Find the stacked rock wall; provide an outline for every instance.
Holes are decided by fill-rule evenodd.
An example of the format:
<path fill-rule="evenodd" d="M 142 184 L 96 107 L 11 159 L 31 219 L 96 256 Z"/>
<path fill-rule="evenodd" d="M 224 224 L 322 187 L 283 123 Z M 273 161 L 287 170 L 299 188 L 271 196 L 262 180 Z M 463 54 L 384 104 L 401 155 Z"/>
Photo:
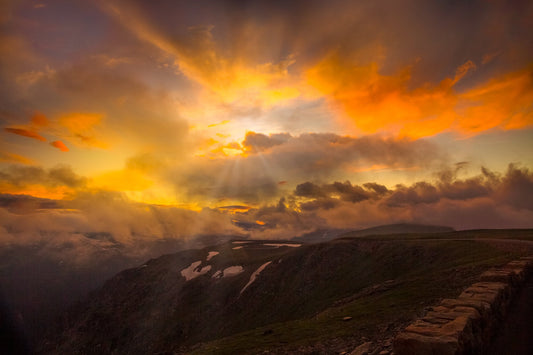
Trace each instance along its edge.
<path fill-rule="evenodd" d="M 481 353 L 485 353 L 492 337 L 503 321 L 510 304 L 514 297 L 533 273 L 533 256 L 510 262 L 503 267 L 490 269 L 482 274 L 479 281 L 470 286 L 455 299 L 444 299 L 438 306 L 434 307 L 422 318 L 415 321 L 396 337 L 393 344 L 395 355 L 429 354 L 438 355 L 451 355 Z"/>

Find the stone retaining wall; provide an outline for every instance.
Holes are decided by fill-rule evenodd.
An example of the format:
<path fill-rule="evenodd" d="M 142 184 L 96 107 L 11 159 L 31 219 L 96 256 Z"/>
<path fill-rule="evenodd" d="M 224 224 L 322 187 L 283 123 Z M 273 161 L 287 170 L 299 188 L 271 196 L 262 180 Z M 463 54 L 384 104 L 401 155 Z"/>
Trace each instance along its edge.
<path fill-rule="evenodd" d="M 444 299 L 438 306 L 434 307 L 422 318 L 415 321 L 396 337 L 393 344 L 395 355 L 425 354 L 442 355 L 456 355 L 461 354 L 484 353 L 489 345 L 492 337 L 499 327 L 505 316 L 512 299 L 522 287 L 528 277 L 533 274 L 533 255 L 513 261 L 502 267 L 490 269 L 482 274 L 479 281 L 470 286 L 455 299 Z"/>

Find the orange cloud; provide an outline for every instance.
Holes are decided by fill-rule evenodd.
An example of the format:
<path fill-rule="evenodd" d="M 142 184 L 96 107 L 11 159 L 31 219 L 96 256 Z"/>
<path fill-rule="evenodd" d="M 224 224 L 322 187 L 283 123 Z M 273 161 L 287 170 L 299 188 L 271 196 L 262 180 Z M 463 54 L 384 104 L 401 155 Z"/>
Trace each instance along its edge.
<path fill-rule="evenodd" d="M 488 81 L 461 93 L 456 92 L 455 85 L 470 72 L 476 69 L 476 65 L 471 61 L 467 61 L 457 69 L 454 77 L 444 79 L 437 85 L 424 84 L 413 89 L 409 88 L 410 76 L 409 66 L 393 75 L 384 75 L 379 72 L 379 66 L 375 63 L 362 66 L 356 66 L 342 61 L 337 54 L 329 56 L 307 71 L 306 76 L 308 83 L 326 97 L 331 104 L 342 109 L 347 115 L 346 123 L 357 130 L 367 133 L 381 132 L 404 137 L 417 138 L 433 135 L 450 130 L 465 134 L 474 134 L 495 127 L 503 129 L 519 129 L 533 124 L 532 112 L 533 92 L 531 69 L 505 75 Z"/>
<path fill-rule="evenodd" d="M 209 26 L 201 26 L 190 28 L 188 34 L 180 38 L 170 37 L 146 20 L 140 9 L 130 4 L 124 2 L 117 4 L 105 4 L 104 9 L 140 39 L 149 43 L 175 58 L 174 65 L 189 79 L 199 84 L 218 100 L 224 103 L 238 103 L 242 105 L 259 106 L 271 106 L 298 97 L 301 93 L 293 83 L 288 73 L 288 67 L 294 63 L 292 56 L 277 62 L 257 63 L 243 55 L 226 56 L 221 49 L 217 47 Z"/>
<path fill-rule="evenodd" d="M 54 141 L 49 144 L 55 147 L 64 152 L 68 152 L 69 150 L 69 149 L 63 142 L 59 141 Z"/>
<path fill-rule="evenodd" d="M 41 130 L 53 135 L 59 136 L 77 145 L 90 147 L 107 148 L 105 143 L 96 138 L 96 128 L 101 122 L 104 115 L 92 113 L 72 113 L 61 116 L 51 124 L 48 118 L 40 112 L 36 112 L 31 118 L 30 122 L 26 125 L 17 127 L 8 127 L 4 128 L 5 131 L 11 133 L 45 142 L 48 140 L 37 132 Z M 61 140 L 55 140 L 50 143 L 50 145 L 65 152 L 70 150 Z"/>
<path fill-rule="evenodd" d="M 46 116 L 39 112 L 35 112 L 30 121 L 30 124 L 28 125 L 17 127 L 7 127 L 3 129 L 6 131 L 15 134 L 38 140 L 46 142 L 48 140 L 42 136 L 38 132 L 38 130 L 44 127 L 48 126 L 49 122 Z"/>
<path fill-rule="evenodd" d="M 449 88 L 453 85 L 451 78 L 437 87 L 424 87 L 413 90 L 408 90 L 408 83 L 410 79 L 410 67 L 390 76 L 380 75 L 378 64 L 374 63 L 364 66 L 350 66 L 344 63 L 336 54 L 328 57 L 307 72 L 307 82 L 328 98 L 333 105 L 340 106 L 346 113 L 350 119 L 349 124 L 366 133 L 386 132 L 398 135 L 407 135 L 415 138 L 438 133 L 448 128 L 453 122 L 453 114 L 449 114 L 456 100 Z"/>
<path fill-rule="evenodd" d="M 31 126 L 35 127 L 36 128 L 45 127 L 49 125 L 49 121 L 47 117 L 43 114 L 39 112 L 35 112 L 31 119 Z"/>
<path fill-rule="evenodd" d="M 62 116 L 59 120 L 59 124 L 65 127 L 74 132 L 78 132 L 92 129 L 95 125 L 99 124 L 102 118 L 102 114 L 80 113 L 72 113 L 67 115 Z"/>
<path fill-rule="evenodd" d="M 510 73 L 493 79 L 461 94 L 458 97 L 457 111 L 458 115 L 455 128 L 460 131 L 468 134 L 472 134 L 497 127 L 507 130 L 524 128 L 533 125 L 533 76 L 532 67 L 525 70 Z"/>
<path fill-rule="evenodd" d="M 19 128 L 7 127 L 3 129 L 7 132 L 26 137 L 46 142 L 48 140 L 36 132 L 23 128 Z"/>
<path fill-rule="evenodd" d="M 61 116 L 58 120 L 58 124 L 62 127 L 67 129 L 68 140 L 77 145 L 100 148 L 107 148 L 107 144 L 96 138 L 97 133 L 95 128 L 100 124 L 103 118 L 103 115 L 98 113 L 71 113 Z"/>
<path fill-rule="evenodd" d="M 0 152 L 0 162 L 19 163 L 28 165 L 33 164 L 33 161 L 27 158 L 17 154 L 10 153 L 4 152 Z"/>

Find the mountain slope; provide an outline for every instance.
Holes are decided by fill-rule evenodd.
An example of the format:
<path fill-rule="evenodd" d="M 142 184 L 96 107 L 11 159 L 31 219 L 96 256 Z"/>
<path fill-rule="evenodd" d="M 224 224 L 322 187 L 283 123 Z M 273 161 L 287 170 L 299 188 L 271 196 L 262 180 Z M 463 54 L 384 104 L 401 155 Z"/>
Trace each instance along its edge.
<path fill-rule="evenodd" d="M 43 240 L 26 245 L 14 243 L 0 248 L 0 310 L 9 313 L 15 324 L 11 330 L 17 330 L 17 335 L 25 345 L 30 353 L 56 318 L 74 304 L 87 296 L 89 292 L 103 285 L 105 281 L 122 270 L 138 265 L 149 258 L 157 257 L 165 253 L 202 247 L 238 237 L 229 235 L 198 235 L 187 240 L 172 238 L 140 238 L 126 243 L 118 241 L 111 233 L 102 232 L 58 234 L 43 232 Z"/>
<path fill-rule="evenodd" d="M 454 241 L 448 240 L 373 240 L 344 238 L 325 243 L 299 246 L 291 242 L 236 241 L 209 248 L 187 251 L 154 259 L 139 267 L 122 272 L 110 280 L 84 304 L 73 310 L 64 320 L 64 327 L 58 336 L 49 338 L 42 352 L 69 353 L 91 353 L 95 348 L 101 353 L 155 353 L 169 351 L 179 352 L 194 346 L 201 352 L 233 353 L 300 345 L 335 338 L 353 341 L 355 334 L 374 334 L 383 323 L 394 325 L 409 319 L 409 315 L 440 297 L 451 297 L 483 270 L 493 264 L 503 263 L 516 255 L 498 249 L 484 242 L 469 240 Z M 351 324 L 340 321 L 346 315 L 360 320 Z M 273 338 L 267 336 L 273 332 L 277 335 Z"/>

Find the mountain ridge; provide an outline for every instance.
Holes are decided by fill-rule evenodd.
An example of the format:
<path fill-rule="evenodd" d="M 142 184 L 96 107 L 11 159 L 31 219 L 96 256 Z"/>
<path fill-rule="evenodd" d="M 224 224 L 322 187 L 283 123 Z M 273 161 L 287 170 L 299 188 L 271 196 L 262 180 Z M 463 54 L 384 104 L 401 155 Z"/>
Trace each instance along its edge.
<path fill-rule="evenodd" d="M 397 223 L 393 224 L 380 225 L 363 229 L 356 230 L 348 229 L 320 229 L 294 237 L 291 240 L 311 243 L 322 242 L 341 237 L 345 235 L 356 236 L 361 237 L 375 235 L 403 234 L 422 233 L 428 234 L 431 233 L 441 233 L 454 232 L 455 229 L 445 226 L 428 225 L 409 223 Z"/>

